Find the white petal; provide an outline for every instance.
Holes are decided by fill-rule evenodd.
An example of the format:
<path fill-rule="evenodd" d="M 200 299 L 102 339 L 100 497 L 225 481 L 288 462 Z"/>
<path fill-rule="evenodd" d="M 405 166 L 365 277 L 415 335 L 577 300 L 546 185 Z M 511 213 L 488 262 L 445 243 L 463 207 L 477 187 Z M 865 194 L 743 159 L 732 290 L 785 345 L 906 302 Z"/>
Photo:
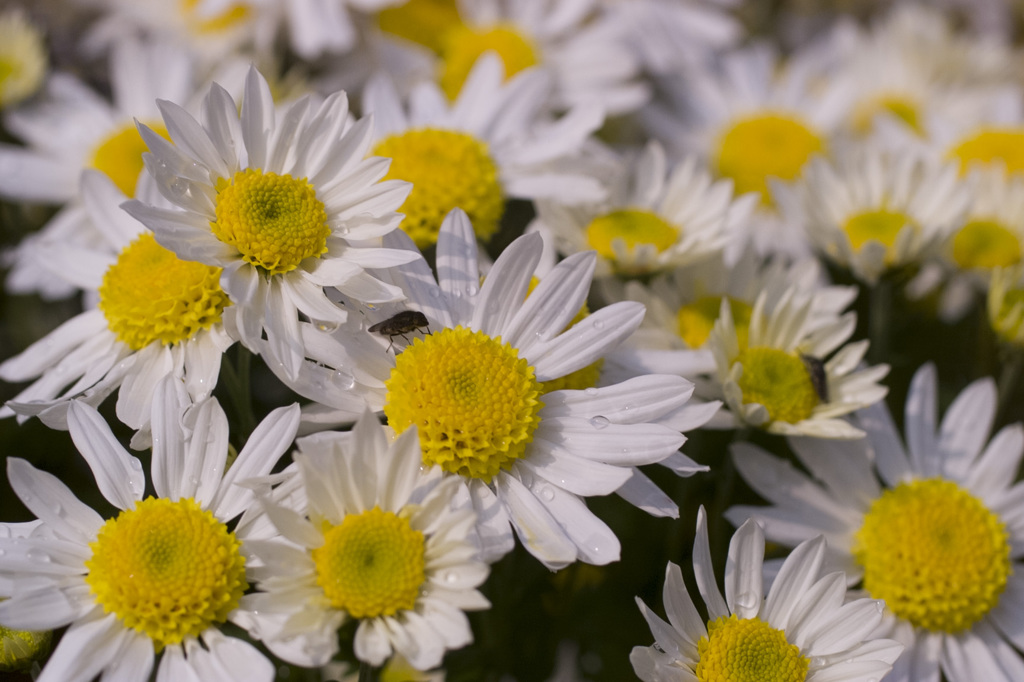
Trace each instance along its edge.
<path fill-rule="evenodd" d="M 727 605 L 718 588 L 711 559 L 707 528 L 706 514 L 702 505 L 698 511 L 697 528 L 693 550 L 694 571 L 699 591 L 708 610 L 709 620 L 713 620 L 730 615 Z"/>
<path fill-rule="evenodd" d="M 762 567 L 764 556 L 764 535 L 759 525 L 752 520 L 748 520 L 735 532 L 730 542 L 725 573 L 725 582 L 726 600 L 731 612 L 741 619 L 755 618 L 760 612 L 763 602 L 763 588 Z"/>
<path fill-rule="evenodd" d="M 68 487 L 55 476 L 35 468 L 25 460 L 13 457 L 7 457 L 7 474 L 11 487 L 28 509 L 38 518 L 51 527 L 58 536 L 84 543 L 91 542 L 104 521 L 99 514 L 77 499 Z"/>
<path fill-rule="evenodd" d="M 516 532 L 526 549 L 548 567 L 554 569 L 566 566 L 577 558 L 577 549 L 574 543 L 542 504 L 519 480 L 504 472 L 500 472 L 495 479 L 498 498 L 508 513 Z"/>
<path fill-rule="evenodd" d="M 142 499 L 145 489 L 145 478 L 140 461 L 128 453 L 114 436 L 105 420 L 95 409 L 78 401 L 72 401 L 68 411 L 68 422 L 69 430 L 76 447 L 89 464 L 96 479 L 97 485 L 104 497 L 119 509 L 125 510 L 134 508 L 135 501 Z"/>

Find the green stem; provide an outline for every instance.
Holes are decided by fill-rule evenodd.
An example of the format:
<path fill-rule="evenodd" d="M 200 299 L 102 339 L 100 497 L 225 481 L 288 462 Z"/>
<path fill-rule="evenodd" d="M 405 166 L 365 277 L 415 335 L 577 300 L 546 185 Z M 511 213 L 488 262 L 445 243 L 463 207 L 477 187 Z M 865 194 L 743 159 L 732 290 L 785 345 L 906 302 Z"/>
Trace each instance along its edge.
<path fill-rule="evenodd" d="M 358 682 L 378 682 L 381 669 L 373 666 L 362 660 L 360 663 Z"/>
<path fill-rule="evenodd" d="M 237 446 L 240 450 L 256 426 L 255 412 L 253 408 L 250 377 L 252 354 L 240 344 L 236 344 L 234 354 L 236 362 L 232 363 L 227 355 L 222 360 L 220 380 L 226 390 L 235 418 L 231 433 L 236 442 Z"/>
<path fill-rule="evenodd" d="M 1003 364 L 997 384 L 998 390 L 998 406 L 995 423 L 996 428 L 1003 424 L 1007 414 L 1017 385 L 1024 367 L 1024 352 L 1017 349 L 1010 349 L 1008 352 L 1009 356 Z"/>
<path fill-rule="evenodd" d="M 892 289 L 891 282 L 883 276 L 870 290 L 869 331 L 870 347 L 867 355 L 872 363 L 878 363 L 886 361 L 889 355 L 889 347 L 892 299 Z"/>

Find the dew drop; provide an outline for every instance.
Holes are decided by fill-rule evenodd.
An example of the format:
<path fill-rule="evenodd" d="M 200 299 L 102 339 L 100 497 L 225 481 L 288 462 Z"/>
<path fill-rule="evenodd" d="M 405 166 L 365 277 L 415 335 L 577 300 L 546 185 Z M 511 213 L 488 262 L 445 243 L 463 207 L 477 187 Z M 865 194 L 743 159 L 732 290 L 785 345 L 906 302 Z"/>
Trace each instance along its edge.
<path fill-rule="evenodd" d="M 744 592 L 737 596 L 736 602 L 741 608 L 748 609 L 754 608 L 757 604 L 757 596 L 752 592 Z"/>
<path fill-rule="evenodd" d="M 444 579 L 446 583 L 452 584 L 458 581 L 458 574 L 454 571 L 449 571 L 445 573 Z"/>
<path fill-rule="evenodd" d="M 349 389 L 353 388 L 356 382 L 354 376 L 348 372 L 341 370 L 336 370 L 334 373 L 334 381 L 344 389 Z"/>
<path fill-rule="evenodd" d="M 341 326 L 337 323 L 320 322 L 316 324 L 316 328 L 320 331 L 330 333 L 335 331 Z"/>
<path fill-rule="evenodd" d="M 602 320 L 598 319 L 593 321 L 593 325 L 594 329 L 600 330 L 604 328 L 604 323 Z"/>
<path fill-rule="evenodd" d="M 552 501 L 555 496 L 554 491 L 548 486 L 542 486 L 537 491 L 542 498 L 546 501 Z"/>
<path fill-rule="evenodd" d="M 601 415 L 597 415 L 589 419 L 590 424 L 596 429 L 602 429 L 606 427 L 610 424 L 610 420 L 606 417 Z"/>
<path fill-rule="evenodd" d="M 597 388 L 593 387 L 587 387 L 584 392 L 587 395 L 593 396 L 598 395 L 599 392 Z"/>
<path fill-rule="evenodd" d="M 29 561 L 33 561 L 43 563 L 51 563 L 51 557 L 46 553 L 37 549 L 31 549 L 26 552 L 26 557 Z"/>
<path fill-rule="evenodd" d="M 479 292 L 479 288 L 475 285 L 471 284 L 466 287 L 466 294 L 469 296 L 476 296 Z"/>

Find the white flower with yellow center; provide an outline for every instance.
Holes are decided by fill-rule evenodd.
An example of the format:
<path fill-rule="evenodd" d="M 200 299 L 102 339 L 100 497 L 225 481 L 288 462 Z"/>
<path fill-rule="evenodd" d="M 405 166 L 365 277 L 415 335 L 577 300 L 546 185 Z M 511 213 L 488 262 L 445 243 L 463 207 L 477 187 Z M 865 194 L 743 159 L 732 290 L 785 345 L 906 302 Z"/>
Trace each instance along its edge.
<path fill-rule="evenodd" d="M 1014 483 L 1024 450 L 1024 429 L 1018 424 L 1007 426 L 989 439 L 996 412 L 996 388 L 990 379 L 977 380 L 961 392 L 938 421 L 936 371 L 927 364 L 914 374 L 904 416 L 905 447 L 883 403 L 857 413 L 857 422 L 868 434 L 862 441 L 824 443 L 810 439 L 790 439 L 790 445 L 814 479 L 752 445 L 736 445 L 733 454 L 740 474 L 771 507 L 734 507 L 726 516 L 735 523 L 751 517 L 763 526 L 768 540 L 790 546 L 823 533 L 827 537 L 830 568 L 844 570 L 851 585 L 859 583 L 870 597 L 885 600 L 888 610 L 882 633 L 904 643 L 907 648 L 886 680 L 897 682 L 938 682 L 941 674 L 951 681 L 987 680 L 1006 682 L 1023 679 L 1024 575 L 1020 561 L 1024 544 L 1023 485 Z"/>
<path fill-rule="evenodd" d="M 167 133 L 159 123 L 158 97 L 184 102 L 194 94 L 190 54 L 181 48 L 157 43 L 144 44 L 122 40 L 110 54 L 110 74 L 112 101 L 108 101 L 69 74 L 57 73 L 49 78 L 39 101 L 5 114 L 4 123 L 10 132 L 27 146 L 0 145 L 0 196 L 9 200 L 26 202 L 64 203 L 79 195 L 79 179 L 82 169 L 94 168 L 106 174 L 124 194 L 132 197 L 143 166 L 142 156 L 146 146 L 136 129 L 135 120 L 150 124 L 162 134 Z"/>
<path fill-rule="evenodd" d="M 246 0 L 73 0 L 79 4 L 86 5 L 95 10 L 98 6 L 101 16 L 86 32 L 85 47 L 92 51 L 102 50 L 126 36 L 163 40 L 183 46 L 206 66 L 214 66 L 217 62 L 246 47 L 269 48 L 272 41 L 272 27 L 261 4 Z"/>
<path fill-rule="evenodd" d="M 365 267 L 386 268 L 411 261 L 413 253 L 376 247 L 380 236 L 394 230 L 402 217 L 395 212 L 411 187 L 402 181 L 382 182 L 389 160 L 368 155 L 373 123 L 369 117 L 353 123 L 349 118 L 345 92 L 337 92 L 318 106 L 307 97 L 285 109 L 278 125 L 267 81 L 253 67 L 247 76 L 241 113 L 227 91 L 214 83 L 206 99 L 201 123 L 173 102 L 159 102 L 173 145 L 144 125 L 139 127 L 150 149 L 144 160 L 164 196 L 183 211 L 132 201 L 123 205 L 129 213 L 152 229 L 158 242 L 181 258 L 222 269 L 221 285 L 235 306 L 239 340 L 254 352 L 261 349 L 290 376 L 295 376 L 304 353 L 298 316 L 338 324 L 346 314 L 325 295 L 324 287 L 333 287 L 359 301 L 377 303 L 401 298 L 401 291 L 366 273 Z"/>
<path fill-rule="evenodd" d="M 258 426 L 234 461 L 228 466 L 228 430 L 226 416 L 213 398 L 192 406 L 178 382 L 170 377 L 157 386 L 152 419 L 154 434 L 151 481 L 155 495 L 148 495 L 141 463 L 120 445 L 101 416 L 92 408 L 75 401 L 67 411 L 71 437 L 93 471 L 101 495 L 121 513 L 107 520 L 80 500 L 55 477 L 18 458 L 7 458 L 7 471 L 11 486 L 24 505 L 42 521 L 28 537 L 0 538 L 0 575 L 14 586 L 11 598 L 0 602 L 0 624 L 20 629 L 38 630 L 68 627 L 38 679 L 44 682 L 86 682 L 100 676 L 134 682 L 148 681 L 155 665 L 157 682 L 197 679 L 268 681 L 274 678 L 275 666 L 249 642 L 224 634 L 220 628 L 239 613 L 238 602 L 249 587 L 244 542 L 252 526 L 244 515 L 232 531 L 228 525 L 254 504 L 254 493 L 235 482 L 268 473 L 293 440 L 298 424 L 298 406 L 276 409 Z"/>
<path fill-rule="evenodd" d="M 801 217 L 793 216 L 794 221 L 803 220 L 809 239 L 823 257 L 851 271 L 855 277 L 872 286 L 887 272 L 909 265 L 919 265 L 930 256 L 936 255 L 940 245 L 959 225 L 969 199 L 968 189 L 958 178 L 955 164 L 932 161 L 912 155 L 884 151 L 876 146 L 858 146 L 832 163 L 822 158 L 813 159 L 798 186 L 802 206 Z"/>
<path fill-rule="evenodd" d="M 490 568 L 480 560 L 473 530 L 476 519 L 467 491 L 459 478 L 443 477 L 440 470 L 421 471 L 420 446 L 414 427 L 389 444 L 386 429 L 367 411 L 349 433 L 322 433 L 300 442 L 301 453 L 295 454 L 299 493 L 307 502 L 298 510 L 263 498 L 264 511 L 286 542 L 265 541 L 249 545 L 261 562 L 256 593 L 243 598 L 243 607 L 251 613 L 251 627 L 271 651 L 285 660 L 306 667 L 322 667 L 338 652 L 338 628 L 351 618 L 360 621 L 353 641 L 357 659 L 379 667 L 395 652 L 423 671 L 439 665 L 446 650 L 468 645 L 473 637 L 464 611 L 488 608 L 490 603 L 476 590 L 486 579 Z"/>
<path fill-rule="evenodd" d="M 750 237 L 761 252 L 806 253 L 803 235 L 795 227 L 779 220 L 776 208 L 775 186 L 798 179 L 813 155 L 829 152 L 830 139 L 848 113 L 851 91 L 849 85 L 837 80 L 815 81 L 817 67 L 809 55 L 797 55 L 782 64 L 770 49 L 762 46 L 735 51 L 723 59 L 720 68 L 695 69 L 667 85 L 669 95 L 680 102 L 679 107 L 650 106 L 642 114 L 653 132 L 674 154 L 696 153 L 706 160 L 715 176 L 731 179 L 736 196 L 755 191 L 761 196 L 761 209 L 749 226 Z M 676 108 L 691 112 L 687 117 L 677 112 Z"/>
<path fill-rule="evenodd" d="M 970 191 L 970 202 L 957 230 L 946 241 L 940 254 L 941 260 L 920 275 L 914 292 L 915 296 L 922 296 L 941 284 L 938 314 L 943 321 L 954 322 L 962 318 L 989 289 L 995 270 L 1015 267 L 1021 263 L 1024 252 L 1024 178 L 1017 174 L 1007 176 L 1001 168 L 977 168 L 967 176 L 966 184 Z"/>
<path fill-rule="evenodd" d="M 755 193 L 734 199 L 729 181 L 714 182 L 693 157 L 670 167 L 660 144 L 653 142 L 634 158 L 622 160 L 604 201 L 573 206 L 549 199 L 536 202 L 539 223 L 549 229 L 560 251 L 567 254 L 592 249 L 598 253 L 597 276 L 645 276 L 709 258 L 723 251 L 731 236 L 748 219 L 757 199 Z"/>
<path fill-rule="evenodd" d="M 152 233 L 118 207 L 127 198 L 99 171 L 86 171 L 82 181 L 83 206 L 64 210 L 64 218 L 78 230 L 88 229 L 101 235 L 101 243 L 90 249 L 70 244 L 52 244 L 44 262 L 46 277 L 63 280 L 90 300 L 89 309 L 61 325 L 18 355 L 0 363 L 0 378 L 12 382 L 36 380 L 12 399 L 10 405 L 0 409 L 0 417 L 18 413 L 21 419 L 36 414 L 51 427 L 67 429 L 66 412 L 70 400 L 79 398 L 95 406 L 119 388 L 116 410 L 119 419 L 135 430 L 147 428 L 155 385 L 167 374 L 183 381 L 191 397 L 198 401 L 208 396 L 216 386 L 223 352 L 234 342 L 225 330 L 224 319 L 233 315 L 229 298 L 221 289 L 219 268 L 182 260 L 156 242 Z M 148 192 L 156 202 L 161 199 L 149 183 Z"/>
<path fill-rule="evenodd" d="M 20 103 L 37 92 L 42 85 L 48 69 L 48 58 L 47 51 L 41 32 L 26 17 L 23 11 L 16 7 L 0 12 L 0 109 L 8 109 Z"/>
<path fill-rule="evenodd" d="M 455 210 L 444 223 L 437 246 L 438 281 L 423 259 L 387 273 L 407 293 L 407 302 L 363 310 L 363 319 L 326 334 L 310 324 L 304 328 L 310 355 L 298 380 L 287 385 L 317 402 L 306 414 L 312 424 L 345 420 L 355 396 L 386 415 L 390 426 L 400 433 L 417 426 L 423 463 L 467 480 L 477 514 L 485 561 L 495 561 L 514 547 L 513 527 L 527 550 L 554 569 L 579 560 L 596 565 L 618 560 L 620 545 L 613 532 L 586 508 L 582 498 L 615 493 L 652 514 L 677 516 L 677 506 L 636 467 L 659 462 L 686 476 L 703 469 L 677 451 L 685 439 L 679 432 L 698 427 L 711 416 L 706 406 L 688 410 L 692 384 L 679 376 L 647 375 L 603 388 L 578 384 L 564 390 L 550 390 L 550 384 L 598 362 L 636 329 L 643 315 L 642 305 L 628 301 L 607 306 L 572 324 L 586 299 L 595 262 L 593 252 L 574 254 L 556 266 L 528 293 L 543 248 L 539 234 L 520 237 L 503 251 L 481 284 L 475 233 L 464 212 Z M 396 312 L 421 311 L 427 324 L 370 333 L 367 328 L 393 319 Z M 385 240 L 416 250 L 404 233 L 395 232 Z"/>
<path fill-rule="evenodd" d="M 622 114 L 636 109 L 647 101 L 650 87 L 640 79 L 640 60 L 628 45 L 623 24 L 601 20 L 603 15 L 596 0 L 410 0 L 398 7 L 380 12 L 379 24 L 385 36 L 394 36 L 415 47 L 425 47 L 437 73 L 437 81 L 449 99 L 454 100 L 468 80 L 475 63 L 485 52 L 494 51 L 499 56 L 509 77 L 529 67 L 537 66 L 553 76 L 554 89 L 544 94 L 544 105 L 565 110 L 579 106 L 598 107 L 612 114 Z"/>
<path fill-rule="evenodd" d="M 783 259 L 766 260 L 748 248 L 737 262 L 727 266 L 721 256 L 690 266 L 686 266 L 654 279 L 646 285 L 634 280 L 621 285 L 609 280 L 601 289 L 607 300 L 633 300 L 644 304 L 646 312 L 642 326 L 626 341 L 625 348 L 616 352 L 615 361 L 636 371 L 655 371 L 677 373 L 698 383 L 697 395 L 702 395 L 700 376 L 715 374 L 715 359 L 707 343 L 720 312 L 723 299 L 727 299 L 739 346 L 746 346 L 751 313 L 759 295 L 764 291 L 766 312 L 770 314 L 781 301 L 788 290 L 794 287 L 814 297 L 810 315 L 828 320 L 840 314 L 856 296 L 856 287 L 824 286 L 819 261 L 809 258 L 790 263 Z"/>
<path fill-rule="evenodd" d="M 729 303 L 724 299 L 707 344 L 715 359 L 717 391 L 712 397 L 723 397 L 736 423 L 757 427 L 772 433 L 788 435 L 810 435 L 822 438 L 860 438 L 864 433 L 839 417 L 883 399 L 888 389 L 878 383 L 889 371 L 887 364 L 858 368 L 868 348 L 868 340 L 844 344 L 853 333 L 856 322 L 856 313 L 815 315 L 815 298 L 795 287 L 787 290 L 772 310 L 768 309 L 766 292 L 758 296 L 748 320 L 746 343 L 742 343 Z"/>
<path fill-rule="evenodd" d="M 437 86 L 428 82 L 417 86 L 404 105 L 391 79 L 380 73 L 369 82 L 363 97 L 363 109 L 376 118 L 374 154 L 392 158 L 387 177 L 413 182 L 413 189 L 399 210 L 405 214 L 401 227 L 421 249 L 435 243 L 443 218 L 455 207 L 467 212 L 481 240 L 486 241 L 497 231 L 508 198 L 536 199 L 557 197 L 567 203 L 599 200 L 605 193 L 599 182 L 588 175 L 580 151 L 603 120 L 602 110 L 578 108 L 557 120 L 546 116 L 545 96 L 551 80 L 542 72 L 532 68 L 504 83 L 501 61 L 491 53 L 477 61 L 464 88 L 453 103 L 447 103 Z"/>
<path fill-rule="evenodd" d="M 821 536 L 802 543 L 788 556 L 765 595 L 763 572 L 765 534 L 753 520 L 742 525 L 731 538 L 725 572 L 725 596 L 718 590 L 711 558 L 704 507 L 698 511 L 697 530 L 693 552 L 694 574 L 708 614 L 706 622 L 698 613 L 677 565 L 668 563 L 662 599 L 669 621 L 664 621 L 637 598 L 638 605 L 656 639 L 654 646 L 633 648 L 630 658 L 637 676 L 645 682 L 685 681 L 689 682 L 876 682 L 884 677 L 904 648 L 901 643 L 872 635 L 881 622 L 885 604 L 879 600 L 863 598 L 847 601 L 844 574 L 824 572 L 825 542 Z"/>

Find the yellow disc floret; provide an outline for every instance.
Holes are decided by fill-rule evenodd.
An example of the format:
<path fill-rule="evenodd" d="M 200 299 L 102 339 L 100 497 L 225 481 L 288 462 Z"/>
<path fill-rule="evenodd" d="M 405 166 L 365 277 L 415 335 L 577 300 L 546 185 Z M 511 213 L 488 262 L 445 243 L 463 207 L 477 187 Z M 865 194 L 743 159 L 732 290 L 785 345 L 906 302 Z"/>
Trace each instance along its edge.
<path fill-rule="evenodd" d="M 459 13 L 456 0 L 408 0 L 399 5 L 382 9 L 377 16 L 381 30 L 409 41 L 420 44 L 439 54 L 443 51 L 445 37 L 449 31 L 463 25 Z"/>
<path fill-rule="evenodd" d="M 758 403 L 764 406 L 768 412 L 770 420 L 796 423 L 808 418 L 819 403 L 819 398 L 806 364 L 797 354 L 770 347 L 753 347 L 742 349 L 737 359 L 743 370 L 739 382 L 744 403 Z"/>
<path fill-rule="evenodd" d="M 450 99 L 454 100 L 458 95 L 470 72 L 480 56 L 487 51 L 495 51 L 502 59 L 506 78 L 538 63 L 538 52 L 532 42 L 510 25 L 498 25 L 484 29 L 475 29 L 461 24 L 446 33 L 442 42 L 441 54 L 443 61 L 439 82 L 442 89 Z"/>
<path fill-rule="evenodd" d="M 691 349 L 699 349 L 705 344 L 720 313 L 721 297 L 711 296 L 704 296 L 691 303 L 681 306 L 677 313 L 678 334 Z M 752 307 L 747 303 L 728 296 L 728 301 L 740 348 L 744 348 L 747 344 Z"/>
<path fill-rule="evenodd" d="M 48 66 L 48 57 L 42 34 L 39 29 L 30 22 L 19 8 L 15 7 L 0 13 L 0 109 L 19 103 L 34 94 L 42 85 Z"/>
<path fill-rule="evenodd" d="M 886 247 L 885 264 L 892 264 L 895 258 L 895 244 L 897 236 L 906 225 L 914 229 L 918 228 L 912 218 L 901 212 L 882 209 L 860 212 L 850 217 L 843 226 L 852 248 L 855 252 L 860 251 L 868 241 L 877 241 Z"/>
<path fill-rule="evenodd" d="M 408 520 L 402 516 L 375 508 L 361 513 L 346 515 L 338 526 L 323 522 L 324 544 L 310 552 L 316 567 L 316 579 L 333 607 L 345 611 L 354 618 L 374 618 L 380 616 L 392 616 L 400 611 L 413 609 L 425 579 L 425 545 L 423 533 L 412 529 Z"/>
<path fill-rule="evenodd" d="M 1024 171 L 1024 129 L 1016 128 L 989 128 L 983 129 L 961 141 L 949 151 L 950 156 L 960 162 L 961 174 L 966 174 L 972 165 L 1002 163 L 1008 174 Z"/>
<path fill-rule="evenodd" d="M 119 339 L 134 350 L 139 350 L 153 342 L 172 344 L 190 339 L 199 331 L 210 327 L 220 321 L 223 309 L 230 301 L 219 285 L 220 269 L 195 262 L 181 260 L 172 252 L 159 245 L 151 233 L 146 232 L 123 249 L 115 263 L 108 268 L 99 290 L 99 307 L 107 321 L 108 327 Z"/>
<path fill-rule="evenodd" d="M 824 140 L 807 125 L 788 114 L 766 113 L 739 120 L 723 134 L 719 141 L 715 164 L 718 174 L 733 180 L 736 194 L 760 192 L 763 204 L 772 204 L 767 179 L 773 177 L 785 180 L 793 180 L 799 177 L 804 166 L 813 154 L 823 152 L 825 148 Z"/>
<path fill-rule="evenodd" d="M 386 179 L 400 179 L 413 183 L 413 189 L 398 211 L 406 215 L 400 226 L 421 249 L 435 243 L 444 218 L 454 207 L 462 208 L 467 214 L 478 237 L 486 242 L 494 233 L 504 210 L 504 195 L 498 178 L 498 169 L 485 144 L 467 133 L 429 128 L 408 131 L 385 138 L 374 147 L 373 154 L 393 159 Z"/>
<path fill-rule="evenodd" d="M 922 134 L 920 105 L 911 98 L 895 94 L 881 96 L 862 103 L 854 108 L 853 121 L 853 128 L 858 134 L 865 135 L 871 133 L 875 116 L 884 112 L 892 115 L 901 121 L 918 134 Z"/>
<path fill-rule="evenodd" d="M 236 173 L 231 181 L 219 180 L 217 188 L 216 219 L 211 225 L 214 235 L 223 242 L 237 248 L 245 261 L 273 275 L 291 271 L 307 258 L 318 257 L 327 251 L 326 241 L 330 233 L 325 206 L 316 196 L 315 188 L 307 180 L 251 168 Z"/>
<path fill-rule="evenodd" d="M 1010 266 L 1020 262 L 1022 253 L 1019 239 L 1013 232 L 996 220 L 972 220 L 962 227 L 954 237 L 952 243 L 952 255 L 957 264 L 962 268 L 989 268 Z"/>
<path fill-rule="evenodd" d="M 511 346 L 483 333 L 456 326 L 415 340 L 396 359 L 396 364 L 386 385 L 388 392 L 384 410 L 391 426 L 400 433 L 414 425 L 418 427 L 423 460 L 427 467 L 436 464 L 448 472 L 489 482 L 500 469 L 507 468 L 524 453 L 539 422 L 541 386 L 536 380 L 533 369 Z"/>
<path fill-rule="evenodd" d="M 672 225 L 655 213 L 644 209 L 620 209 L 594 218 L 586 229 L 586 235 L 589 246 L 597 251 L 600 256 L 613 262 L 617 261 L 613 243 L 619 239 L 628 253 L 640 245 L 650 244 L 660 253 L 675 244 L 680 235 L 680 229 Z"/>
<path fill-rule="evenodd" d="M 191 499 L 148 498 L 103 524 L 91 545 L 92 557 L 84 564 L 89 572 L 84 579 L 105 612 L 115 614 L 125 626 L 149 637 L 158 653 L 167 645 L 179 643 L 186 637 L 197 636 L 212 625 L 223 623 L 248 587 L 245 577 L 245 560 L 239 551 L 240 543 L 225 525 Z"/>
<path fill-rule="evenodd" d="M 759 619 L 740 619 L 733 615 L 721 617 L 708 623 L 708 634 L 698 641 L 698 663 L 695 671 L 697 679 L 703 682 L 805 682 L 811 661 L 802 655 L 798 647 L 788 642 L 784 632 Z"/>
<path fill-rule="evenodd" d="M 1003 522 L 977 498 L 954 482 L 943 479 L 924 479 L 901 484 L 885 491 L 873 502 L 855 539 L 854 557 L 864 569 L 864 586 L 873 598 L 883 599 L 894 614 L 917 627 L 948 633 L 956 633 L 971 627 L 994 608 L 1006 586 L 1011 569 L 1009 535 Z"/>
<path fill-rule="evenodd" d="M 148 148 L 133 122 L 117 128 L 100 141 L 93 151 L 91 166 L 107 175 L 116 186 L 127 196 L 133 196 L 139 176 L 144 167 L 143 154 Z M 165 127 L 160 123 L 146 121 L 146 125 L 156 133 L 169 140 L 169 135 Z"/>

